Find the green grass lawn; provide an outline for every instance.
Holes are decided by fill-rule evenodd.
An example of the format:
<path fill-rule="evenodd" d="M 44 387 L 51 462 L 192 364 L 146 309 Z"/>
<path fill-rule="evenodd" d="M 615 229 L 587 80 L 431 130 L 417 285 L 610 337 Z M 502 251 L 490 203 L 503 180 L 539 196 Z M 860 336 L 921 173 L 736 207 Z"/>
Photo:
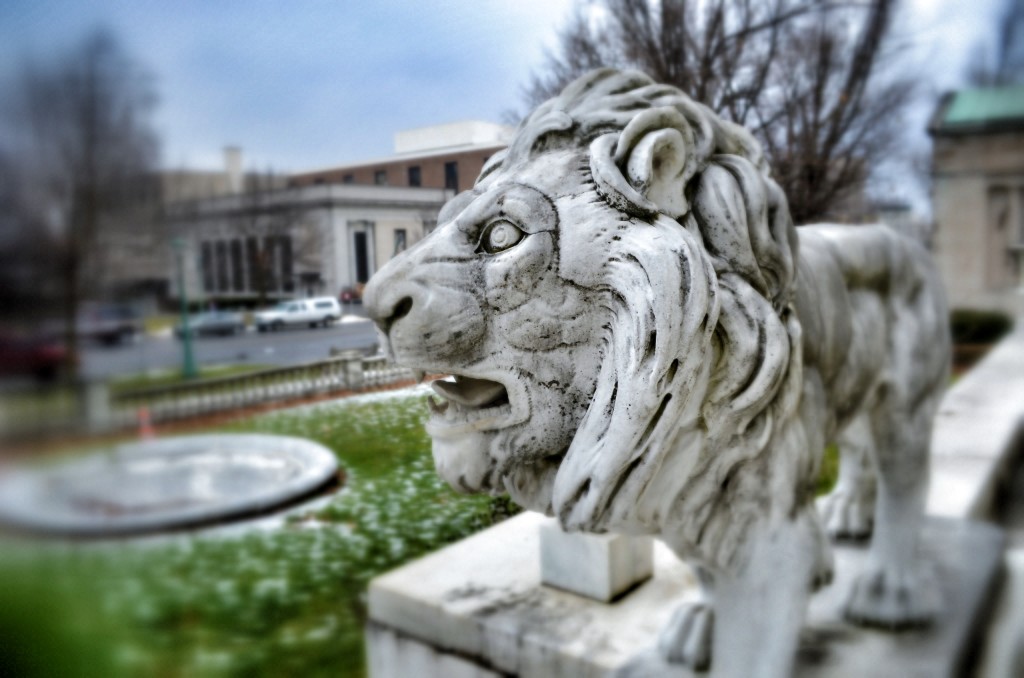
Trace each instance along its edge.
<path fill-rule="evenodd" d="M 14 549 L 0 546 L 0 675 L 199 676 L 303 675 L 364 676 L 363 632 L 366 610 L 365 588 L 372 577 L 488 526 L 516 511 L 506 500 L 456 495 L 435 474 L 423 425 L 427 410 L 420 396 L 355 398 L 265 414 L 231 425 L 225 430 L 274 433 L 309 438 L 332 448 L 349 477 L 347 487 L 315 514 L 300 516 L 278 531 L 250 531 L 240 536 L 179 538 L 155 543 L 79 544 Z M 834 483 L 837 455 L 833 448 L 824 461 L 821 490 Z"/>
<path fill-rule="evenodd" d="M 366 583 L 374 576 L 494 523 L 513 510 L 504 500 L 456 495 L 435 476 L 422 424 L 426 409 L 421 396 L 414 398 L 339 402 L 260 416 L 231 426 L 232 431 L 256 431 L 301 436 L 321 442 L 334 451 L 348 474 L 348 487 L 310 520 L 298 519 L 279 531 L 251 531 L 240 537 L 179 539 L 155 544 L 85 545 L 24 549 L 0 548 L 0 674 L 118 676 L 364 675 L 363 640 Z"/>

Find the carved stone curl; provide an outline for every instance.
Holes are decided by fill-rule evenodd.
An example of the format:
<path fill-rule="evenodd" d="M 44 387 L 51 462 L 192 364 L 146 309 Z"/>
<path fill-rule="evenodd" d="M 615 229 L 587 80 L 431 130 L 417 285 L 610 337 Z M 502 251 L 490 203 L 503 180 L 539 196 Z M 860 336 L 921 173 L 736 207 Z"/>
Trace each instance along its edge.
<path fill-rule="evenodd" d="M 879 474 L 871 565 L 851 594 L 847 614 L 856 621 L 885 626 L 921 623 L 937 612 L 936 598 L 916 562 L 915 545 L 926 485 L 930 423 L 947 377 L 949 346 L 945 301 L 929 256 L 919 245 L 880 225 L 793 227 L 784 195 L 772 179 L 757 142 L 743 129 L 720 118 L 673 87 L 655 84 L 641 73 L 598 70 L 577 80 L 526 118 L 508 149 L 489 159 L 474 187 L 445 205 L 434 233 L 384 266 L 366 288 L 365 301 L 395 362 L 429 372 L 454 374 L 454 381 L 435 382 L 428 430 L 438 471 L 453 487 L 468 492 L 506 493 L 526 507 L 552 514 L 569 530 L 657 535 L 700 569 L 707 612 L 680 614 L 659 644 L 671 660 L 705 664 L 708 638 L 712 672 L 732 676 L 788 676 L 809 588 L 830 574 L 830 551 L 813 500 L 821 450 L 856 420 L 860 447 L 873 455 L 873 463 L 846 466 Z M 858 515 L 857 532 L 871 520 Z"/>

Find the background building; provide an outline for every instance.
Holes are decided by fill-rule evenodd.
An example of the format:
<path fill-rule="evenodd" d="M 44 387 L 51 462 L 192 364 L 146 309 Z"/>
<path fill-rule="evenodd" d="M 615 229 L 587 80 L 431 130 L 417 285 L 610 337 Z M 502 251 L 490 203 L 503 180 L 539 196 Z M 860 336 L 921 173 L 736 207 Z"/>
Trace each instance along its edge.
<path fill-rule="evenodd" d="M 928 128 L 933 140 L 933 201 L 935 222 L 934 249 L 953 307 L 990 309 L 1016 313 L 1020 310 L 1022 286 L 1024 282 L 1024 85 L 964 90 L 946 95 L 940 102 Z"/>
<path fill-rule="evenodd" d="M 232 195 L 174 203 L 164 212 L 171 231 L 179 239 L 188 299 L 234 306 L 250 306 L 282 299 L 323 294 L 335 296 L 345 287 L 359 288 L 374 272 L 396 253 L 417 242 L 436 224 L 436 216 L 448 194 L 442 189 L 369 186 L 319 185 L 278 189 L 251 189 Z M 179 297 L 178 283 L 172 282 L 172 296 Z"/>
<path fill-rule="evenodd" d="M 386 158 L 291 175 L 290 181 L 293 186 L 328 184 L 387 185 L 394 186 L 440 188 L 456 192 L 468 189 L 472 186 L 487 159 L 494 153 L 505 148 L 514 131 L 511 127 L 480 121 L 466 121 L 397 132 L 394 136 L 395 155 Z"/>
<path fill-rule="evenodd" d="M 434 228 L 440 207 L 457 192 L 471 187 L 488 157 L 504 148 L 513 131 L 510 127 L 475 120 L 396 132 L 394 157 L 281 177 L 243 173 L 240 149 L 226 148 L 224 172 L 176 171 L 163 174 L 164 222 L 169 238 L 179 239 L 187 296 L 195 302 L 249 307 L 280 299 L 323 294 L 335 296 L 345 288 L 359 289 L 390 257 L 421 239 Z M 179 297 L 172 256 L 165 267 L 171 279 L 171 297 Z"/>

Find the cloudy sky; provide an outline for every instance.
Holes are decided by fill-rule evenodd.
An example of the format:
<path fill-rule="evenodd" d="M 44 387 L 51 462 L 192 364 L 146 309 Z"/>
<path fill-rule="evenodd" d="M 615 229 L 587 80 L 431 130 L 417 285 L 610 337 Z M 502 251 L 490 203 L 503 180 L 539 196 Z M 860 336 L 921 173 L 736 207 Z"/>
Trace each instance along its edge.
<path fill-rule="evenodd" d="M 0 5 L 0 85 L 28 58 L 43 59 L 74 44 L 92 27 L 103 25 L 114 30 L 128 50 L 156 75 L 160 101 L 157 120 L 163 139 L 163 164 L 169 167 L 220 167 L 222 146 L 236 143 L 244 148 L 247 164 L 255 168 L 295 171 L 388 155 L 395 130 L 464 119 L 501 120 L 503 112 L 519 106 L 522 87 L 571 11 L 572 0 L 479 0 L 399 1 L 307 0 L 292 2 L 261 0 L 91 0 L 1 0 Z M 900 25 L 901 38 L 908 44 L 907 65 L 922 74 L 929 95 L 960 84 L 967 54 L 993 25 L 998 0 L 908 0 Z M 924 139 L 920 131 L 932 103 L 924 103 L 908 116 L 908 133 Z"/>

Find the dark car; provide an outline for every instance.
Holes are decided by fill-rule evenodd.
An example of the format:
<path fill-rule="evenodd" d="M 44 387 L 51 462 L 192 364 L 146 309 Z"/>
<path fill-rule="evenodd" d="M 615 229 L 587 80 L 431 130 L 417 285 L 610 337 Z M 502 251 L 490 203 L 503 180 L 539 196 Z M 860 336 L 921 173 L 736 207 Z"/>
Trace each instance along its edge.
<path fill-rule="evenodd" d="M 119 304 L 88 303 L 83 305 L 78 315 L 76 326 L 76 332 L 80 338 L 97 342 L 107 345 L 115 345 L 131 341 L 142 332 L 142 320 L 131 306 Z"/>
<path fill-rule="evenodd" d="M 246 326 L 244 317 L 241 313 L 226 311 L 207 311 L 190 316 L 188 323 L 189 333 L 194 337 L 206 335 L 227 336 L 236 334 L 244 331 Z M 183 325 L 179 324 L 174 328 L 174 334 L 180 339 L 184 337 L 185 331 Z"/>
<path fill-rule="evenodd" d="M 357 303 L 361 303 L 361 290 L 362 286 L 356 287 L 346 287 L 341 290 L 338 298 L 342 304 Z"/>
<path fill-rule="evenodd" d="M 0 376 L 31 376 L 41 381 L 51 381 L 57 377 L 67 360 L 67 350 L 63 344 L 53 339 L 30 336 L 21 336 L 10 334 L 0 334 Z"/>

